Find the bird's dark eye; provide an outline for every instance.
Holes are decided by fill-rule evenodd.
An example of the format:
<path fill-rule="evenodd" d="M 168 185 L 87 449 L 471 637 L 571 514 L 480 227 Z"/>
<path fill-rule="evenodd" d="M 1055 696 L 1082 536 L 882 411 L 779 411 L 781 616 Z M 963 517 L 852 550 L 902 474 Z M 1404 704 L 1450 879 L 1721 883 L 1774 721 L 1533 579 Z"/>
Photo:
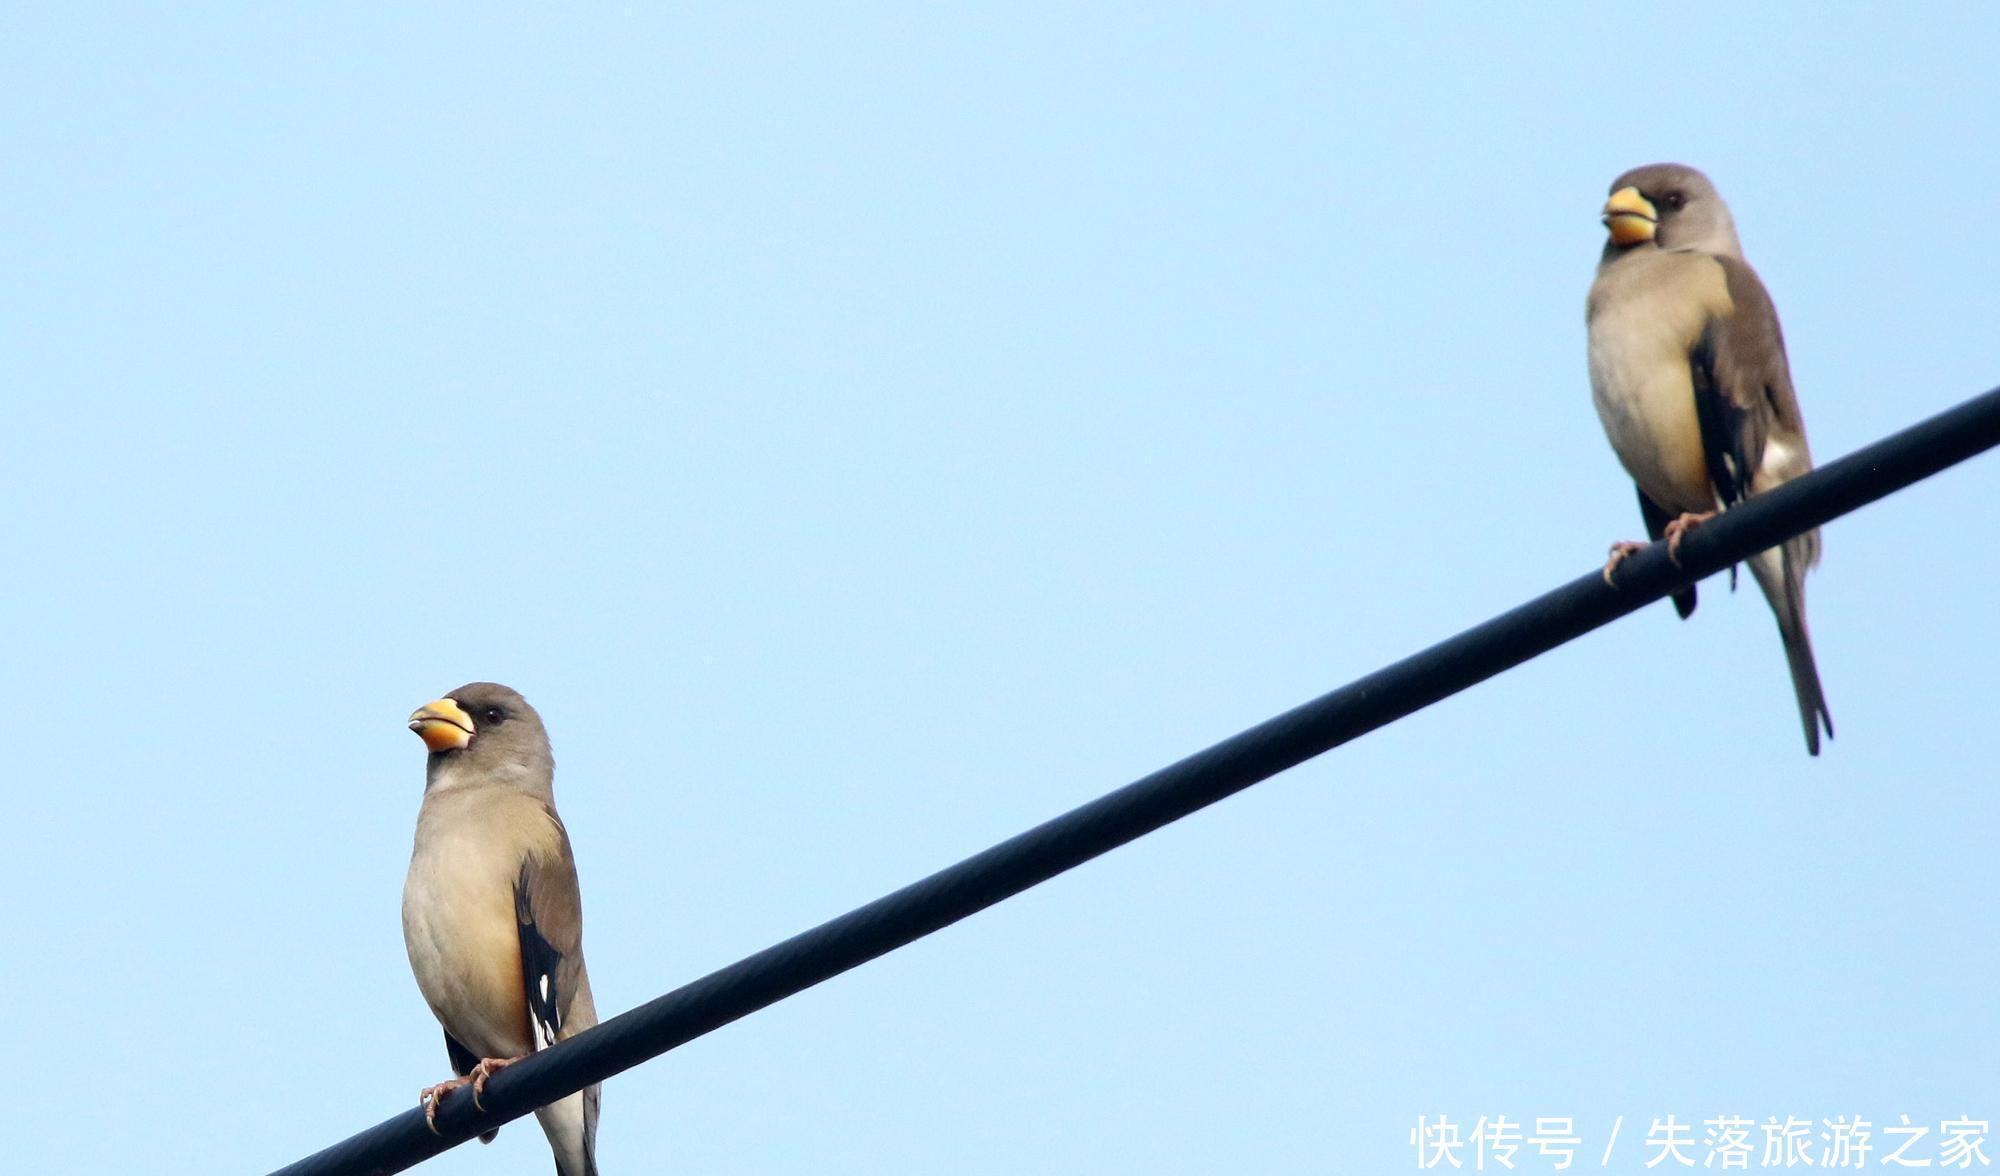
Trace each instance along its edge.
<path fill-rule="evenodd" d="M 1684 204 L 1685 198 L 1680 192 L 1670 192 L 1664 197 L 1662 202 L 1670 209 L 1678 209 Z"/>
<path fill-rule="evenodd" d="M 480 716 L 487 724 L 498 724 L 507 717 L 507 713 L 503 708 L 496 706 L 489 706 L 482 711 Z"/>

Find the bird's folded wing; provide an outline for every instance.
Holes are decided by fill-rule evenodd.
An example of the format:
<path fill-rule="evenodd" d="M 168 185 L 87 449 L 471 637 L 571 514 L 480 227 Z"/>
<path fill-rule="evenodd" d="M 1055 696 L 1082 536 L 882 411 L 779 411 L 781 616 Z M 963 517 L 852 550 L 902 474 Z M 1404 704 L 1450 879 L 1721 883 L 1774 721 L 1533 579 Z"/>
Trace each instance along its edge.
<path fill-rule="evenodd" d="M 559 819 L 551 810 L 548 815 L 556 830 L 552 845 L 524 857 L 515 888 L 522 971 L 535 1050 L 541 1050 L 562 1039 L 583 974 L 579 891 L 569 841 Z"/>

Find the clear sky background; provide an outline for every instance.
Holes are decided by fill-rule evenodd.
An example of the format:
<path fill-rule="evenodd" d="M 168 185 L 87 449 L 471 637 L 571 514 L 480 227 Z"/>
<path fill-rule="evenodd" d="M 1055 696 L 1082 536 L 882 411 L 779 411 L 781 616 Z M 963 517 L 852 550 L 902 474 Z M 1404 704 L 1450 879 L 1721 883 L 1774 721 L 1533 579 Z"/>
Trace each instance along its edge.
<path fill-rule="evenodd" d="M 261 1172 L 402 1111 L 448 1064 L 405 962 L 397 910 L 424 767 L 405 715 L 471 678 L 512 683 L 546 716 L 584 888 L 589 958 L 601 1008 L 622 1011 L 1592 569 L 1641 520 L 1588 401 L 1582 313 L 1608 181 L 1630 165 L 1678 158 L 1712 174 L 1781 310 L 1815 454 L 1827 460 L 1998 383 L 1999 9 L 1970 5 L 1436 7 L 848 6 L 10 7 L 0 14 L 0 360 L 5 484 L 9 1014 L 2 1019 L 9 1171 Z M 1710 582 L 1690 623 L 1659 606 L 610 1083 L 599 1152 L 606 1173 L 1380 1172 L 1411 1167 L 1416 1116 L 1575 1116 L 1588 1162 L 1624 1114 L 1613 1170 L 1641 1171 L 1643 1119 L 1999 1116 L 1994 751 L 2000 459 L 1986 457 L 1830 526 L 1809 609 L 1838 739 L 1807 759 L 1772 618 L 1755 590 Z M 437 1173 L 546 1173 L 539 1129 L 524 1123 L 432 1162 Z"/>

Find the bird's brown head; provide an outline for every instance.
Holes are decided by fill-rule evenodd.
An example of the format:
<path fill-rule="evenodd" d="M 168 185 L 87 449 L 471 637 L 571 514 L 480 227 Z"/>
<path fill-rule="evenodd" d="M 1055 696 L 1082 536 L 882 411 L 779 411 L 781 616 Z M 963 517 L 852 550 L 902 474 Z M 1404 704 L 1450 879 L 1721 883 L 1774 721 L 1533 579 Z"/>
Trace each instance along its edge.
<path fill-rule="evenodd" d="M 497 778 L 526 776 L 546 782 L 554 770 L 547 735 L 540 716 L 517 691 L 498 683 L 476 682 L 461 687 L 417 709 L 409 718 L 409 728 L 423 740 L 430 753 L 430 775 L 434 782 L 443 767 L 450 766 L 454 775 L 470 773 Z"/>
<path fill-rule="evenodd" d="M 1662 249 L 1687 249 L 1738 257 L 1742 256 L 1730 211 L 1706 176 L 1698 170 L 1682 164 L 1662 163 L 1631 169 L 1612 182 L 1609 197 L 1601 212 L 1608 235 L 1606 257 L 1649 244 Z"/>

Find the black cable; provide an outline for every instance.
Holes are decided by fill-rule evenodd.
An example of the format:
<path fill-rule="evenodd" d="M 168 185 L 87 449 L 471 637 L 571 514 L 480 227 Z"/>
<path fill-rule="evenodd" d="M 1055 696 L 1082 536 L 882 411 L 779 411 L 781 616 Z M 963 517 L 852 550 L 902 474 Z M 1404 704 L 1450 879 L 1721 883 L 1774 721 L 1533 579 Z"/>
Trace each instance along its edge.
<path fill-rule="evenodd" d="M 445 1098 L 434 1135 L 416 1107 L 279 1171 L 281 1176 L 398 1172 L 467 1139 L 929 934 L 1356 737 L 1431 704 L 1655 601 L 1678 588 L 2000 444 L 2000 388 L 1995 389 L 1760 496 L 1689 532 L 1676 567 L 1658 542 L 1625 561 L 1613 589 L 1594 571 L 1474 628 L 1259 725 L 864 906 L 648 1002 L 498 1074 L 487 1087 L 482 1114 L 463 1090 Z"/>

